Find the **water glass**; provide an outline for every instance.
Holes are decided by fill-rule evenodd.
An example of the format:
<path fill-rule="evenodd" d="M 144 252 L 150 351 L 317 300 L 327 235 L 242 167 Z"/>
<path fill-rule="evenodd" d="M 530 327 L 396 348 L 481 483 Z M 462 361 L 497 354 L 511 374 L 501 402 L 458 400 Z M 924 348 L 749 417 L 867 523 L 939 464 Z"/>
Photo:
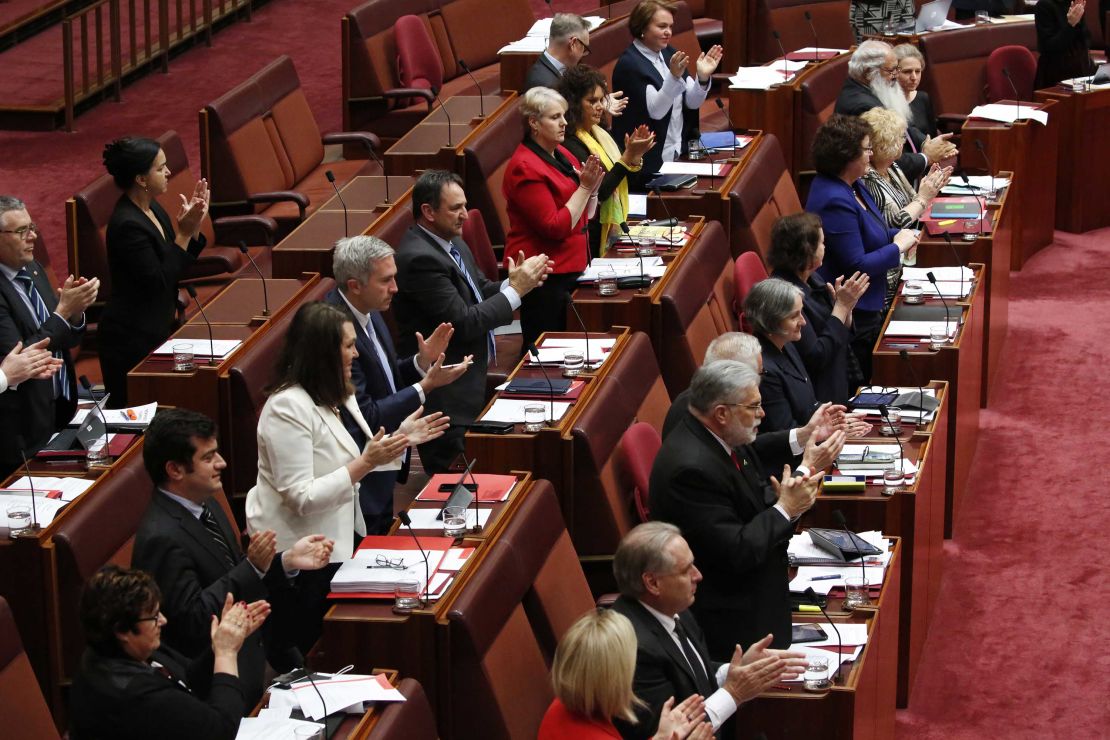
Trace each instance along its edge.
<path fill-rule="evenodd" d="M 419 582 L 415 580 L 402 580 L 395 583 L 394 589 L 395 601 L 393 612 L 399 614 L 410 614 L 413 609 L 419 608 L 422 604 L 420 597 L 421 588 Z"/>
<path fill-rule="evenodd" d="M 564 352 L 563 361 L 563 375 L 566 377 L 577 377 L 583 369 L 585 364 L 585 357 L 583 352 L 578 350 Z"/>
<path fill-rule="evenodd" d="M 610 269 L 603 269 L 598 272 L 596 285 L 599 296 L 612 296 L 617 294 L 619 289 L 617 283 L 616 273 Z"/>
<path fill-rule="evenodd" d="M 948 339 L 947 325 L 935 325 L 930 327 L 930 348 L 937 351 L 947 345 Z"/>
<path fill-rule="evenodd" d="M 29 532 L 31 523 L 31 505 L 19 503 L 10 505 L 7 509 L 7 525 L 9 529 L 9 537 L 16 538 Z"/>
<path fill-rule="evenodd" d="M 975 14 L 975 25 L 985 25 L 990 23 L 990 18 L 989 11 L 985 10 L 977 10 Z"/>
<path fill-rule="evenodd" d="M 294 730 L 294 737 L 297 740 L 324 740 L 325 736 L 325 730 L 323 726 L 319 725 L 306 725 L 298 725 Z"/>
<path fill-rule="evenodd" d="M 883 493 L 887 495 L 892 495 L 903 488 L 905 478 L 903 471 L 897 467 L 883 471 Z"/>
<path fill-rule="evenodd" d="M 652 257 L 656 255 L 657 251 L 654 240 L 648 239 L 639 239 L 636 243 L 636 247 L 635 252 L 638 257 Z"/>
<path fill-rule="evenodd" d="M 896 437 L 901 435 L 901 414 L 900 410 L 893 408 L 888 408 L 886 417 L 880 425 L 880 434 L 883 436 Z"/>
<path fill-rule="evenodd" d="M 687 143 L 687 158 L 691 161 L 701 161 L 705 156 L 705 151 L 701 144 L 700 139 L 690 139 Z"/>
<path fill-rule="evenodd" d="M 895 25 L 893 17 L 887 16 L 883 21 L 881 28 L 882 35 L 886 37 L 893 36 L 895 35 Z"/>
<path fill-rule="evenodd" d="M 803 684 L 806 691 L 822 691 L 827 689 L 831 684 L 829 677 L 829 659 L 827 658 L 814 656 L 809 658 L 803 678 Z"/>
<path fill-rule="evenodd" d="M 442 524 L 445 537 L 454 538 L 461 536 L 465 533 L 467 528 L 466 517 L 467 508 L 463 506 L 450 506 L 443 510 Z"/>
<path fill-rule="evenodd" d="M 924 303 L 924 287 L 919 281 L 907 281 L 903 288 L 903 303 L 912 305 Z"/>
<path fill-rule="evenodd" d="M 547 407 L 543 404 L 529 404 L 524 407 L 524 431 L 530 433 L 535 433 L 539 432 L 544 428 L 547 418 Z"/>
<path fill-rule="evenodd" d="M 173 354 L 174 372 L 190 372 L 195 370 L 195 360 L 192 343 L 182 343 L 180 344 L 174 344 L 172 348 Z"/>
<path fill-rule="evenodd" d="M 862 607 L 869 606 L 872 604 L 869 594 L 869 582 L 862 576 L 850 576 L 845 578 L 846 588 L 846 595 L 843 604 L 844 610 L 849 611 Z"/>
<path fill-rule="evenodd" d="M 86 463 L 88 467 L 101 466 L 108 464 L 110 457 L 109 446 L 108 441 L 102 438 L 97 440 L 90 445 L 86 452 Z"/>

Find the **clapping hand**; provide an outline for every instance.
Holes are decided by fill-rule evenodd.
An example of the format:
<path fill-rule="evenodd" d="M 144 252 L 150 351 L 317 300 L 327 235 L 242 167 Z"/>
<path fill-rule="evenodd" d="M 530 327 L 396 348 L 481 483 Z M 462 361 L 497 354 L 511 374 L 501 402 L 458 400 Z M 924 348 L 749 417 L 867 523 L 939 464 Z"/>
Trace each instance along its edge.
<path fill-rule="evenodd" d="M 696 63 L 697 75 L 699 81 L 703 84 L 708 81 L 713 73 L 717 68 L 723 56 L 723 48 L 719 45 L 715 45 L 707 51 L 700 54 Z"/>
<path fill-rule="evenodd" d="M 426 373 L 439 356 L 445 353 L 454 332 L 452 324 L 445 322 L 439 324 L 433 332 L 426 340 L 420 332 L 415 333 L 418 348 L 417 357 L 422 370 Z"/>
<path fill-rule="evenodd" d="M 519 295 L 523 296 L 545 281 L 546 277 L 553 269 L 553 262 L 544 254 L 538 254 L 526 259 L 522 250 L 515 261 L 511 255 L 507 255 L 508 267 L 508 280 L 510 285 Z"/>
<path fill-rule="evenodd" d="M 614 91 L 606 96 L 604 103 L 606 112 L 611 116 L 616 117 L 621 115 L 628 104 L 628 100 L 624 95 L 623 91 Z"/>
<path fill-rule="evenodd" d="M 301 538 L 290 548 L 282 553 L 282 563 L 285 571 L 304 570 L 318 570 L 328 564 L 334 548 L 334 541 L 321 534 L 315 534 Z"/>
<path fill-rule="evenodd" d="M 777 503 L 781 505 L 791 519 L 795 519 L 810 509 L 815 501 L 820 481 L 823 476 L 822 471 L 814 471 L 808 476 L 792 475 L 788 464 L 784 466 L 781 484 L 775 477 L 771 476 L 770 481 L 778 499 Z"/>
<path fill-rule="evenodd" d="M 383 426 L 367 443 L 362 454 L 363 461 L 372 468 L 388 463 L 401 455 L 409 444 L 408 439 L 404 434 L 397 433 L 386 437 Z"/>
<path fill-rule="evenodd" d="M 632 132 L 625 135 L 624 162 L 632 166 L 638 166 L 641 162 L 643 155 L 655 145 L 655 134 L 646 125 L 642 124 Z"/>
<path fill-rule="evenodd" d="M 4 374 L 10 387 L 16 386 L 28 379 L 48 379 L 63 365 L 63 359 L 54 358 L 47 347 L 51 339 L 45 338 L 24 348 L 22 342 L 17 342 L 11 351 L 0 363 L 0 369 Z"/>
<path fill-rule="evenodd" d="M 1083 17 L 1085 12 L 1085 0 L 1073 0 L 1068 9 L 1066 16 L 1066 20 L 1070 26 L 1076 26 Z"/>
<path fill-rule="evenodd" d="M 409 444 L 418 445 L 438 438 L 444 434 L 450 425 L 450 417 L 444 416 L 443 412 L 436 412 L 423 416 L 424 406 L 417 408 L 414 412 L 404 419 L 398 428 L 398 433 L 408 437 Z"/>
<path fill-rule="evenodd" d="M 599 159 L 596 155 L 591 155 L 584 164 L 581 172 L 579 176 L 580 187 L 588 191 L 592 194 L 596 192 L 600 184 L 604 174 L 604 170 Z"/>
<path fill-rule="evenodd" d="M 181 205 L 177 218 L 179 229 L 185 234 L 189 234 L 193 239 L 199 234 L 202 221 L 209 209 L 210 195 L 207 179 L 201 178 L 196 184 L 192 195 L 189 199 L 183 194 L 179 194 Z"/>
<path fill-rule="evenodd" d="M 807 664 L 805 653 L 773 649 L 768 647 L 773 640 L 773 635 L 769 634 L 764 638 L 750 646 L 744 654 L 741 662 L 746 665 L 770 656 L 777 657 L 784 661 L 784 671 L 779 680 L 796 678 L 804 674 Z"/>
<path fill-rule="evenodd" d="M 666 700 L 661 710 L 657 731 L 651 740 L 708 740 L 713 737 L 712 725 L 705 720 L 705 709 L 703 696 L 694 694 L 676 706 L 673 696 Z"/>
<path fill-rule="evenodd" d="M 858 301 L 866 292 L 869 287 L 869 278 L 868 273 L 856 272 L 846 279 L 842 276 L 837 277 L 833 284 L 827 284 L 831 297 L 835 303 L 839 303 L 850 314 Z"/>
<path fill-rule="evenodd" d="M 257 570 L 264 573 L 268 571 L 276 552 L 276 533 L 272 530 L 263 530 L 252 533 L 247 550 L 246 557 Z"/>

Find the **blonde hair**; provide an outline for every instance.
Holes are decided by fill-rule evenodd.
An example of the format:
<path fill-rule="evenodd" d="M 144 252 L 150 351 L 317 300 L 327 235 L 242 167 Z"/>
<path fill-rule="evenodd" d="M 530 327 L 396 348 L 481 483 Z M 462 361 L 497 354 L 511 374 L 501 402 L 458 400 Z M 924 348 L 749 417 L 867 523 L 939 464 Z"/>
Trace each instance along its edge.
<path fill-rule="evenodd" d="M 521 99 L 520 110 L 525 132 L 528 133 L 530 129 L 530 120 L 534 118 L 540 118 L 549 105 L 558 104 L 562 106 L 564 113 L 569 108 L 566 99 L 553 89 L 540 86 L 528 90 Z"/>
<path fill-rule="evenodd" d="M 569 628 L 557 647 L 551 672 L 551 679 L 555 695 L 570 712 L 593 719 L 606 720 L 616 717 L 633 723 L 638 721 L 632 707 L 644 705 L 633 693 L 632 686 L 635 669 L 637 641 L 631 622 L 623 615 L 608 609 L 589 611 Z"/>
<path fill-rule="evenodd" d="M 884 159 L 896 159 L 903 149 L 907 128 L 907 123 L 901 115 L 887 108 L 877 107 L 869 110 L 862 114 L 861 118 L 871 126 L 871 145 L 874 155 Z"/>

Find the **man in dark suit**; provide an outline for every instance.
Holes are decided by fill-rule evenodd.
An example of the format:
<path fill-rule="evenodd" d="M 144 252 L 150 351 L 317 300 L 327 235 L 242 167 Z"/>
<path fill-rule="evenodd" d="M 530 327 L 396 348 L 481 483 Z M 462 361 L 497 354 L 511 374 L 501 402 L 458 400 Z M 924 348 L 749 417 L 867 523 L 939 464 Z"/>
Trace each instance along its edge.
<path fill-rule="evenodd" d="M 581 16 L 570 13 L 556 13 L 551 21 L 546 49 L 528 71 L 524 87 L 521 94 L 534 87 L 556 87 L 565 69 L 578 64 L 589 54 L 589 25 Z"/>
<path fill-rule="evenodd" d="M 268 612 L 270 599 L 275 609 L 263 631 L 247 638 L 239 654 L 240 679 L 250 706 L 261 696 L 267 657 L 275 669 L 283 672 L 299 665 L 298 657 L 291 649 L 297 621 L 293 578 L 302 570 L 317 570 L 327 565 L 334 544 L 322 535 L 307 536 L 279 555 L 276 551 L 276 535 L 271 530 L 253 533 L 245 555 L 217 497 L 222 497 L 221 472 L 226 466 L 216 447 L 215 424 L 202 414 L 182 409 L 160 410 L 145 432 L 143 462 L 155 485 L 154 495 L 136 534 L 131 566 L 152 574 L 162 593 L 161 610 L 168 620 L 161 635 L 166 644 L 190 658 L 196 658 L 210 646 L 211 616 L 220 614 L 228 594 L 250 604 L 252 612 Z"/>
<path fill-rule="evenodd" d="M 467 203 L 460 176 L 446 171 L 427 170 L 417 179 L 412 192 L 414 226 L 408 230 L 398 247 L 396 255 L 398 293 L 393 304 L 399 332 L 398 347 L 404 355 L 417 352 L 417 332 L 429 337 L 441 323 L 450 323 L 454 331 L 445 353 L 447 363 L 461 363 L 468 354 L 474 359 L 460 379 L 429 394 L 425 410 L 445 412 L 452 420 L 452 428 L 439 439 L 420 445 L 420 457 L 426 472 L 445 472 L 463 450 L 465 426 L 471 424 L 486 402 L 486 370 L 495 350 L 493 328 L 510 323 L 521 297 L 543 282 L 549 270 L 547 256 L 539 255 L 516 261 L 509 255 L 508 279 L 498 284 L 485 278 L 460 234 L 467 215 Z"/>
<path fill-rule="evenodd" d="M 784 679 L 804 673 L 805 661 L 801 654 L 768 649 L 772 637 L 768 634 L 745 652 L 735 645 L 726 664 L 712 659 L 696 619 L 689 611 L 702 575 L 694 563 L 694 554 L 676 526 L 655 520 L 635 527 L 621 541 L 614 559 L 614 575 L 621 595 L 612 607 L 632 622 L 637 638 L 637 654 L 633 688 L 637 697 L 647 705 L 636 709 L 638 724 L 616 722 L 624 739 L 650 738 L 655 733 L 661 707 L 672 696 L 677 704 L 697 692 L 705 699 L 705 711 L 716 733 L 739 706 Z"/>
<path fill-rule="evenodd" d="M 792 475 L 785 466 L 779 479 L 763 477 L 758 456 L 750 446 L 763 414 L 760 404 L 759 377 L 747 364 L 722 359 L 699 368 L 692 379 L 689 412 L 666 438 L 655 460 L 649 484 L 649 499 L 653 518 L 680 526 L 705 575 L 702 591 L 694 610 L 706 634 L 710 655 L 719 660 L 731 655 L 736 644 L 753 645 L 771 632 L 775 648 L 787 647 L 791 640 L 791 608 L 789 603 L 787 546 L 798 518 L 812 506 L 823 471 Z"/>
<path fill-rule="evenodd" d="M 50 436 L 72 418 L 76 406 L 77 394 L 75 372 L 67 351 L 79 344 L 85 328 L 84 311 L 96 298 L 100 280 L 68 277 L 56 297 L 43 266 L 34 260 L 33 252 L 36 229 L 23 202 L 11 196 L 0 196 L 0 356 L 7 355 L 20 341 L 25 347 L 48 338 L 49 348 L 63 364 L 52 378 L 26 380 L 16 388 L 0 396 L 0 416 L 6 420 L 0 426 L 0 474 L 6 474 L 21 464 L 21 448 L 17 438 L 22 437 L 26 454 L 31 455 L 49 441 Z"/>
<path fill-rule="evenodd" d="M 868 40 L 859 45 L 848 63 L 849 74 L 837 99 L 835 113 L 858 116 L 873 108 L 879 107 L 891 109 L 898 113 L 908 122 L 912 120 L 909 104 L 897 80 L 898 62 L 893 47 L 882 41 Z M 957 149 L 949 140 L 953 134 L 943 134 L 933 139 L 911 125 L 907 131 L 907 141 L 897 163 L 907 178 L 913 182 L 926 173 L 931 165 L 957 155 Z"/>
<path fill-rule="evenodd" d="M 372 236 L 358 236 L 338 240 L 333 255 L 333 272 L 337 285 L 324 299 L 350 316 L 355 327 L 358 356 L 352 366 L 351 377 L 359 407 L 368 426 L 373 432 L 383 427 L 389 433 L 395 432 L 404 420 L 423 406 L 429 393 L 456 380 L 466 371 L 468 358 L 451 368 L 443 368 L 445 352 L 453 333 L 451 323 L 440 323 L 427 339 L 418 333 L 415 338 L 418 350 L 414 355 L 399 360 L 387 327 L 380 313 L 389 309 L 397 289 L 394 250 L 382 240 Z M 401 470 L 372 472 L 361 480 L 359 496 L 368 534 L 386 534 L 393 518 L 393 492 L 395 484 L 407 478 L 410 457 L 406 452 Z M 353 420 L 343 420 L 360 448 L 366 444 L 365 434 Z"/>

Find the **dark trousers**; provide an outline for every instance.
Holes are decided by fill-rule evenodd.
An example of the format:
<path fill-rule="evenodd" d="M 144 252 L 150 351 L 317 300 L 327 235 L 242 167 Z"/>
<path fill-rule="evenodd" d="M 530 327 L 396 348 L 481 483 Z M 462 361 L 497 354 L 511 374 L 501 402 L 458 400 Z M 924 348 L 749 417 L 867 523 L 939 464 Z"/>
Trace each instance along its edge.
<path fill-rule="evenodd" d="M 566 331 L 567 305 L 580 273 L 558 273 L 549 275 L 543 284 L 523 296 L 520 310 L 523 352 L 536 341 L 542 333 L 550 331 Z"/>
<path fill-rule="evenodd" d="M 871 384 L 872 368 L 872 352 L 882 326 L 885 314 L 881 311 L 858 310 L 853 310 L 853 336 L 851 342 L 851 349 L 857 360 L 862 374 L 862 386 Z"/>

